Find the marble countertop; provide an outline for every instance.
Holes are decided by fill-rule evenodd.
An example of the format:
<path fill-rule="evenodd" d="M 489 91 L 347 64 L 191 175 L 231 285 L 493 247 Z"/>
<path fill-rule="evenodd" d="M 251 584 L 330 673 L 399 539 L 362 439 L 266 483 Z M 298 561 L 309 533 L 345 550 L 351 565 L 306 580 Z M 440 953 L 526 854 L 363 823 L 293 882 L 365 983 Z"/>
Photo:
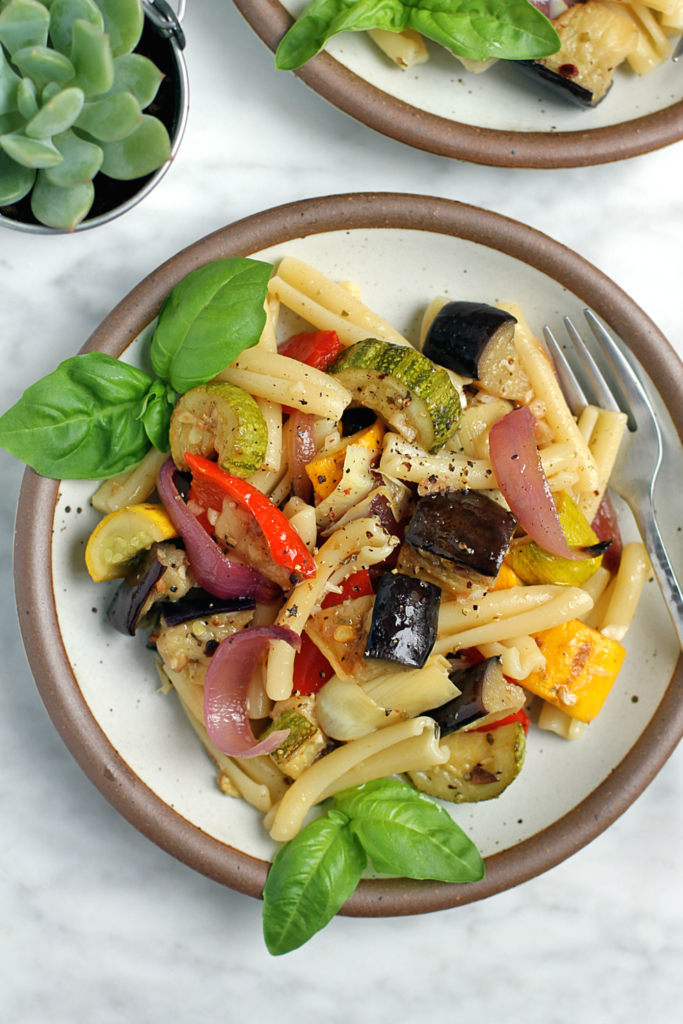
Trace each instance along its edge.
<path fill-rule="evenodd" d="M 1 1024 L 190 1024 L 202 1020 L 276 1015 L 281 1024 L 312 1018 L 373 1024 L 435 1018 L 506 1019 L 511 1024 L 637 1024 L 675 1019 L 683 994 L 680 965 L 683 952 L 683 753 L 679 749 L 633 807 L 591 845 L 540 878 L 481 903 L 422 917 L 371 920 L 338 918 L 308 946 L 284 958 L 271 959 L 262 942 L 259 902 L 221 887 L 175 861 L 138 833 L 107 804 L 72 760 L 42 706 L 24 655 L 12 597 L 11 554 L 14 513 L 23 467 L 0 451 L 4 483 L 0 497 L 4 664 L 0 721 L 1 894 L 0 1019 Z M 682 143 L 624 163 L 552 172 L 488 168 L 444 160 L 406 147 L 369 130 L 330 106 L 290 75 L 275 72 L 271 56 L 228 0 L 189 3 L 185 22 L 192 103 L 187 133 L 174 165 L 155 191 L 134 211 L 104 227 L 72 236 L 40 237 L 0 232 L 0 410 L 8 408 L 28 385 L 74 353 L 117 302 L 160 263 L 196 239 L 236 219 L 289 201 L 340 192 L 391 191 L 444 196 L 490 209 L 531 225 L 574 249 L 617 282 L 650 315 L 683 357 L 680 323 Z"/>

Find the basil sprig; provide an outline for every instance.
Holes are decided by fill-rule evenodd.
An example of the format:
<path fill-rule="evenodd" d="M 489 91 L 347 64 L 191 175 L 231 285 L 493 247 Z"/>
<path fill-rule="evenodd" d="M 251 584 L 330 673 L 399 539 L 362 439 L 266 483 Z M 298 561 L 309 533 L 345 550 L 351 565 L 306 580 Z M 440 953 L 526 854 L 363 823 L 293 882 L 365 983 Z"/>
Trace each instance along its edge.
<path fill-rule="evenodd" d="M 190 273 L 170 294 L 163 307 L 151 346 L 152 365 L 159 378 L 153 381 L 149 374 L 102 353 L 85 353 L 65 360 L 56 370 L 27 389 L 21 399 L 0 418 L 0 446 L 44 476 L 60 479 L 103 479 L 117 475 L 141 462 L 152 444 L 162 451 L 168 451 L 170 417 L 179 393 L 207 382 L 245 350 L 258 342 L 265 323 L 264 303 L 272 266 L 264 262 L 239 257 L 222 259 Z"/>
<path fill-rule="evenodd" d="M 264 303 L 272 268 L 270 264 L 245 258 L 221 259 L 191 272 L 176 286 L 165 301 L 151 347 L 152 366 L 159 377 L 169 382 L 176 391 L 183 393 L 211 379 L 244 351 L 258 342 L 266 322 Z"/>
<path fill-rule="evenodd" d="M 116 475 L 142 459 L 151 445 L 140 417 L 151 381 L 147 374 L 102 353 L 90 353 L 67 359 L 53 372 L 27 389 L 21 400 L 0 418 L 0 442 L 7 451 L 26 462 L 42 475 L 68 479 L 98 479 Z"/>
<path fill-rule="evenodd" d="M 540 58 L 560 50 L 560 39 L 550 21 L 528 0 L 311 0 L 300 17 L 280 42 L 276 55 L 276 67 L 282 70 L 295 70 L 315 56 L 332 36 L 341 32 L 380 29 L 396 33 L 412 29 L 444 46 L 456 55 L 475 60 L 483 60 L 491 57 L 515 60 Z"/>
<path fill-rule="evenodd" d="M 349 817 L 331 809 L 326 816 L 312 822 L 280 850 L 269 873 L 264 892 L 263 925 L 265 942 L 272 955 L 279 955 L 300 947 L 333 918 L 341 906 L 354 893 L 367 862 L 367 855 L 348 827 Z"/>
<path fill-rule="evenodd" d="M 279 955 L 300 947 L 328 923 L 355 890 L 369 857 L 376 871 L 404 877 L 458 883 L 480 881 L 485 875 L 484 863 L 476 847 L 442 807 L 407 784 L 393 779 L 380 779 L 339 793 L 334 799 L 334 808 L 323 817 L 312 822 L 279 851 L 270 870 L 263 894 L 263 925 L 266 944 L 272 955 Z"/>

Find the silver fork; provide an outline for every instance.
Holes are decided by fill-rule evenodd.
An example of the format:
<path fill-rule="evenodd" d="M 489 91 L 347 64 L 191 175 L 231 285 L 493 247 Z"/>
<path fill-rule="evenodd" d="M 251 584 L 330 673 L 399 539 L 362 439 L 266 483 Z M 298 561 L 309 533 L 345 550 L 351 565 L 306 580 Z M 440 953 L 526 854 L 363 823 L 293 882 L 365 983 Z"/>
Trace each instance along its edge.
<path fill-rule="evenodd" d="M 564 317 L 564 324 L 578 356 L 586 379 L 594 394 L 595 403 L 590 403 L 582 386 L 549 328 L 544 326 L 544 337 L 557 371 L 559 381 L 573 415 L 578 416 L 588 404 L 596 404 L 607 410 L 624 412 L 628 417 L 628 422 L 609 484 L 630 506 L 647 550 L 680 643 L 683 648 L 683 594 L 660 534 L 653 505 L 654 487 L 662 459 L 662 442 L 660 430 L 652 404 L 632 368 L 616 344 L 591 311 L 585 308 L 584 315 L 614 379 L 608 384 L 607 375 L 600 370 L 584 341 L 569 318 Z"/>

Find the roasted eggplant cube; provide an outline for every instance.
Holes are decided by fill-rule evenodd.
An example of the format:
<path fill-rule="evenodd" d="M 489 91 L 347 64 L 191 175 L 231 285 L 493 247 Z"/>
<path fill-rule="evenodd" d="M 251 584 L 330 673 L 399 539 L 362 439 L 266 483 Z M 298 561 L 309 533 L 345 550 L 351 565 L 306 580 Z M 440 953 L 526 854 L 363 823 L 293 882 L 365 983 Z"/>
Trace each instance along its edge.
<path fill-rule="evenodd" d="M 422 668 L 427 660 L 436 640 L 441 596 L 440 588 L 433 584 L 401 574 L 387 573 L 381 579 L 375 601 L 372 621 L 366 645 L 365 658 L 381 659 L 406 666 Z"/>
<path fill-rule="evenodd" d="M 525 695 L 521 688 L 509 682 L 503 674 L 500 657 L 495 656 L 465 669 L 456 669 L 450 673 L 450 679 L 461 692 L 459 696 L 438 708 L 423 713 L 434 719 L 440 727 L 442 736 L 480 723 L 485 724 L 484 719 L 491 720 L 516 713 L 525 703 Z"/>
<path fill-rule="evenodd" d="M 167 566 L 160 561 L 158 556 L 160 548 L 155 543 L 147 553 L 142 562 L 129 572 L 118 588 L 108 610 L 108 617 L 111 624 L 117 631 L 125 635 L 135 636 L 137 627 L 146 605 L 155 588 L 167 570 Z"/>
<path fill-rule="evenodd" d="M 515 62 L 522 71 L 532 75 L 566 99 L 583 107 L 594 107 L 605 97 L 612 83 L 614 71 L 638 46 L 639 32 L 628 16 L 596 0 L 590 1 L 573 5 L 553 22 L 561 41 L 561 50 L 537 62 L 531 61 Z"/>
<path fill-rule="evenodd" d="M 493 583 L 499 572 L 517 526 L 515 517 L 485 495 L 473 490 L 448 492 L 420 498 L 404 539 L 415 549 L 453 565 L 456 571 L 460 571 L 464 580 L 485 585 Z"/>
<path fill-rule="evenodd" d="M 490 361 L 494 350 L 501 345 L 512 348 L 512 341 L 516 320 L 511 314 L 487 304 L 468 301 L 455 301 L 446 304 L 436 315 L 427 333 L 423 347 L 423 354 L 435 362 L 465 377 L 480 381 L 482 372 Z"/>

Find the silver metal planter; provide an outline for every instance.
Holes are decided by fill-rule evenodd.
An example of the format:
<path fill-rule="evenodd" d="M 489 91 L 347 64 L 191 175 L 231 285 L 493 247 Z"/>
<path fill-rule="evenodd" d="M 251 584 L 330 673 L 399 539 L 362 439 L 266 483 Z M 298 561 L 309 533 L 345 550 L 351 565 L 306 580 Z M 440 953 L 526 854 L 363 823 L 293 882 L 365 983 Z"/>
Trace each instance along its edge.
<path fill-rule="evenodd" d="M 143 0 L 145 23 L 142 37 L 135 52 L 148 56 L 165 75 L 156 98 L 147 110 L 161 120 L 167 128 L 171 141 L 171 159 L 150 175 L 130 181 L 116 181 L 100 173 L 94 178 L 95 198 L 88 216 L 75 228 L 76 232 L 84 231 L 109 222 L 130 210 L 149 194 L 168 171 L 181 144 L 189 113 L 189 86 L 187 69 L 184 57 L 185 37 L 181 24 L 185 12 L 186 0 L 178 0 L 176 14 L 166 0 Z M 49 227 L 39 223 L 30 211 L 30 194 L 14 205 L 0 208 L 0 226 L 35 234 L 69 234 L 65 229 Z"/>

